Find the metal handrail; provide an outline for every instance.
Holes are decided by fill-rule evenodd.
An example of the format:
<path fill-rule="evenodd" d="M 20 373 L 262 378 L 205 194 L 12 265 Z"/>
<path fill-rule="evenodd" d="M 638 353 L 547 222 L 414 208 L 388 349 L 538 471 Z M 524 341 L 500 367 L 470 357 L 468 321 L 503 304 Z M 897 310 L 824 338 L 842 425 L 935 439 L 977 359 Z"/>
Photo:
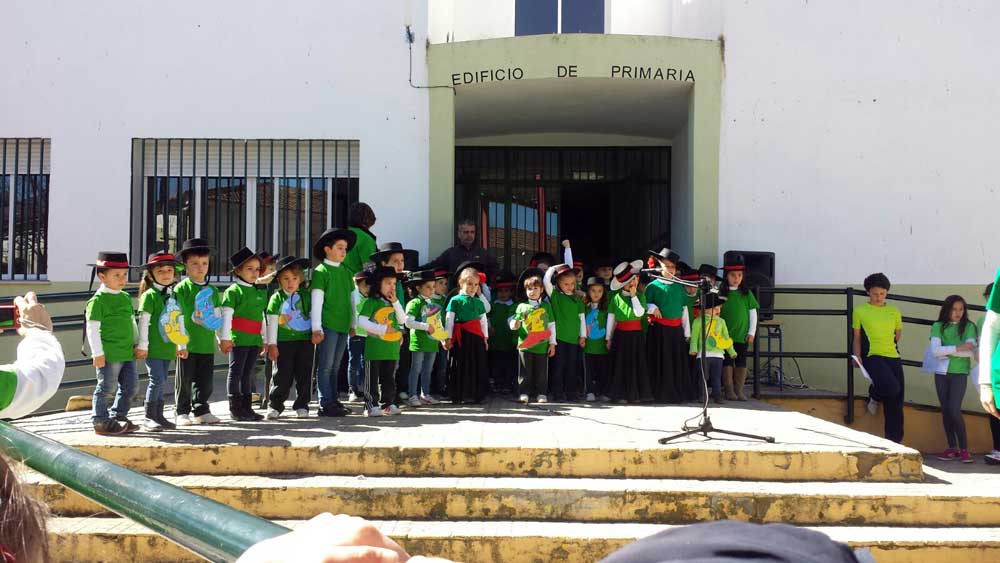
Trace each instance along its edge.
<path fill-rule="evenodd" d="M 771 287 L 757 287 L 753 289 L 759 301 L 762 294 L 827 295 L 843 295 L 846 299 L 846 307 L 842 309 L 816 309 L 794 308 L 790 309 L 760 308 L 760 315 L 800 316 L 837 316 L 846 318 L 846 352 L 761 352 L 758 339 L 754 339 L 753 359 L 754 375 L 753 394 L 756 399 L 760 393 L 760 358 L 801 358 L 846 360 L 846 390 L 847 410 L 844 420 L 848 425 L 855 419 L 854 408 L 855 396 L 853 370 L 855 365 L 851 359 L 853 352 L 853 332 L 851 324 L 854 309 L 853 296 L 867 296 L 866 292 L 850 286 L 845 288 Z M 886 300 L 941 307 L 945 301 L 940 300 L 889 293 Z M 903 323 L 932 326 L 936 320 L 914 317 L 902 316 Z M 902 366 L 919 367 L 924 364 L 919 361 L 901 359 Z M 984 306 L 967 304 L 966 309 L 981 312 L 986 310 Z"/>
<path fill-rule="evenodd" d="M 13 426 L 0 421 L 0 451 L 123 517 L 140 524 L 202 557 L 214 562 L 234 561 L 249 548 L 260 541 L 288 533 L 288 529 L 265 519 L 254 516 L 151 477 Z"/>

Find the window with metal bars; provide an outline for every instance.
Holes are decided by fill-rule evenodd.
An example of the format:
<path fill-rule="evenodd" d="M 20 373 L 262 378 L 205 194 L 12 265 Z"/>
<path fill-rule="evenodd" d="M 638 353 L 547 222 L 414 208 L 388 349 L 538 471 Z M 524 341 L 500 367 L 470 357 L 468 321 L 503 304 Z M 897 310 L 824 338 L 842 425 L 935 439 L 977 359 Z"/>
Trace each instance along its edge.
<path fill-rule="evenodd" d="M 2 235 L 2 260 L 0 264 L 0 280 L 47 280 L 49 187 L 50 179 L 49 172 L 51 148 L 51 139 L 31 138 L 0 138 L 0 216 L 0 231 Z"/>
<path fill-rule="evenodd" d="M 347 207 L 358 199 L 359 181 L 359 141 L 345 140 L 133 139 L 133 167 L 132 256 L 135 261 L 143 260 L 149 253 L 162 249 L 176 251 L 185 238 L 206 237 L 217 251 L 210 270 L 210 278 L 220 281 L 229 279 L 228 257 L 243 246 L 275 253 L 308 257 L 312 240 L 332 225 L 346 225 Z"/>

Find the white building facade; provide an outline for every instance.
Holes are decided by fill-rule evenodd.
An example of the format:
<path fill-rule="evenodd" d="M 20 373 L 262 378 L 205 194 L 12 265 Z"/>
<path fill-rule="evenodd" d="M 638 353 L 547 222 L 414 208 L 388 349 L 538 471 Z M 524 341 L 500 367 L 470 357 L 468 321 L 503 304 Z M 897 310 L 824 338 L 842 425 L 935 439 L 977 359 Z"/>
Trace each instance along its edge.
<path fill-rule="evenodd" d="M 0 73 L 2 284 L 51 283 L 53 292 L 87 279 L 87 264 L 99 249 L 128 250 L 134 261 L 195 234 L 212 238 L 222 259 L 241 245 L 303 255 L 316 232 L 344 221 L 347 204 L 361 199 L 375 208 L 379 241 L 401 240 L 428 259 L 451 244 L 456 220 L 467 215 L 479 224 L 482 239 L 510 269 L 522 267 L 526 255 L 570 237 L 584 261 L 629 258 L 646 246 L 670 245 L 690 263 L 719 262 L 727 249 L 776 253 L 775 282 L 782 285 L 857 284 L 868 272 L 883 271 L 906 292 L 938 297 L 957 289 L 973 302 L 1000 262 L 990 212 L 1000 204 L 993 139 L 1000 130 L 1000 76 L 993 71 L 1000 6 L 985 0 L 968 0 L 949 8 L 928 1 L 518 0 L 393 0 L 366 2 L 227 0 L 200 2 L 15 0 L 0 7 L 7 30 L 0 35 L 4 64 Z"/>

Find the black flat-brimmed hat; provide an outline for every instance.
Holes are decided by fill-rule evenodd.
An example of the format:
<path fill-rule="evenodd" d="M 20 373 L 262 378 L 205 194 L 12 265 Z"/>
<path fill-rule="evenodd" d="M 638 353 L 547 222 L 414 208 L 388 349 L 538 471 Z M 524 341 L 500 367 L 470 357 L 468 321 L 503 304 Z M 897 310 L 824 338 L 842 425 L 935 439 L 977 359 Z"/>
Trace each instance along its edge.
<path fill-rule="evenodd" d="M 378 250 L 369 257 L 371 261 L 378 264 L 388 259 L 392 254 L 401 253 L 404 255 L 404 263 L 410 263 L 415 261 L 418 255 L 417 251 L 411 249 L 407 249 L 403 247 L 402 243 L 396 242 L 387 242 L 378 246 Z"/>
<path fill-rule="evenodd" d="M 699 278 L 699 272 L 683 261 L 677 264 L 677 277 L 682 280 L 687 281 L 697 281 Z"/>
<path fill-rule="evenodd" d="M 275 264 L 275 275 L 280 275 L 282 271 L 296 266 L 304 270 L 308 269 L 311 264 L 310 260 L 303 258 L 299 258 L 292 256 L 284 256 L 277 260 Z"/>
<path fill-rule="evenodd" d="M 574 260 L 572 266 L 572 270 L 575 272 L 582 272 L 584 269 L 584 264 L 583 262 L 578 260 Z"/>
<path fill-rule="evenodd" d="M 422 271 L 411 272 L 407 277 L 405 283 L 406 285 L 411 287 L 423 284 L 423 283 L 435 281 L 435 272 L 432 270 L 420 270 Z"/>
<path fill-rule="evenodd" d="M 86 265 L 95 268 L 120 269 L 137 269 L 143 266 L 130 266 L 127 254 L 122 252 L 110 251 L 99 251 L 95 262 Z"/>
<path fill-rule="evenodd" d="M 551 279 L 553 283 L 557 280 L 564 275 L 568 274 L 575 275 L 574 270 L 572 267 L 564 263 L 552 265 L 553 273 Z"/>
<path fill-rule="evenodd" d="M 485 267 L 482 262 L 474 260 L 467 260 L 459 265 L 451 277 L 451 285 L 454 287 L 458 287 L 458 281 L 462 272 L 467 269 L 472 268 L 478 271 L 480 275 L 480 282 L 481 284 L 485 283 Z"/>
<path fill-rule="evenodd" d="M 247 247 L 243 247 L 231 256 L 229 260 L 231 269 L 234 271 L 239 268 L 248 261 L 252 259 L 256 259 L 260 260 L 259 256 L 253 251 Z"/>
<path fill-rule="evenodd" d="M 599 285 L 603 287 L 607 287 L 608 283 L 605 279 L 597 276 L 591 276 L 585 281 L 585 286 L 589 288 L 591 286 L 595 285 Z"/>
<path fill-rule="evenodd" d="M 529 261 L 529 268 L 539 267 L 540 264 L 547 264 L 550 266 L 556 264 L 557 262 L 556 258 L 550 253 L 543 251 L 533 253 Z"/>
<path fill-rule="evenodd" d="M 704 292 L 705 305 L 706 309 L 710 309 L 717 306 L 721 306 L 727 299 L 726 297 L 714 292 L 714 291 Z"/>
<path fill-rule="evenodd" d="M 541 281 L 544 277 L 545 272 L 541 269 L 536 267 L 530 267 L 522 271 L 517 280 L 516 288 L 516 294 L 519 301 L 523 301 L 527 299 L 527 297 L 524 285 L 527 280 L 533 277 L 538 277 Z M 544 296 L 544 288 L 542 292 Z"/>
<path fill-rule="evenodd" d="M 651 260 L 668 261 L 676 265 L 680 262 L 681 258 L 679 254 L 668 248 L 664 247 L 659 251 L 648 250 L 647 253 L 650 259 L 649 266 L 654 268 L 656 264 Z"/>
<path fill-rule="evenodd" d="M 276 254 L 272 255 L 267 251 L 258 251 L 258 256 L 261 260 L 263 264 L 276 263 L 281 258 L 281 254 Z"/>
<path fill-rule="evenodd" d="M 737 271 L 745 271 L 746 269 L 744 258 L 742 254 L 731 254 L 726 259 L 722 268 L 724 272 Z"/>
<path fill-rule="evenodd" d="M 380 288 L 383 280 L 387 278 L 392 278 L 397 281 L 399 278 L 394 268 L 389 267 L 379 266 L 368 274 L 369 294 L 372 295 L 382 297 Z M 403 296 L 397 296 L 401 300 Z"/>
<path fill-rule="evenodd" d="M 148 255 L 147 262 L 143 264 L 138 268 L 151 268 L 163 265 L 167 265 L 175 267 L 177 264 L 177 260 L 175 255 L 166 251 L 161 250 Z"/>
<path fill-rule="evenodd" d="M 713 265 L 707 264 L 701 264 L 698 269 L 698 273 L 699 277 L 708 277 L 716 280 L 720 280 L 722 279 L 718 274 L 719 269 Z"/>
<path fill-rule="evenodd" d="M 188 254 L 192 253 L 205 254 L 211 254 L 214 248 L 210 246 L 207 239 L 203 238 L 193 238 L 184 241 L 180 250 L 177 255 L 180 261 L 184 262 Z"/>
<path fill-rule="evenodd" d="M 503 270 L 496 275 L 493 281 L 493 284 L 496 289 L 509 288 L 514 288 L 516 281 L 516 279 L 512 272 L 508 270 Z"/>
<path fill-rule="evenodd" d="M 434 270 L 435 280 L 445 279 L 449 279 L 449 274 L 448 270 L 443 268 L 438 269 Z"/>
<path fill-rule="evenodd" d="M 325 247 L 332 246 L 337 240 L 344 240 L 347 244 L 348 252 L 353 247 L 356 241 L 356 233 L 348 229 L 334 227 L 323 232 L 316 241 L 313 246 L 313 257 L 318 260 L 322 261 L 326 258 Z"/>
<path fill-rule="evenodd" d="M 613 276 L 610 282 L 610 290 L 617 291 L 621 289 L 635 277 L 641 273 L 643 263 L 640 259 L 629 262 L 620 262 L 614 269 Z"/>

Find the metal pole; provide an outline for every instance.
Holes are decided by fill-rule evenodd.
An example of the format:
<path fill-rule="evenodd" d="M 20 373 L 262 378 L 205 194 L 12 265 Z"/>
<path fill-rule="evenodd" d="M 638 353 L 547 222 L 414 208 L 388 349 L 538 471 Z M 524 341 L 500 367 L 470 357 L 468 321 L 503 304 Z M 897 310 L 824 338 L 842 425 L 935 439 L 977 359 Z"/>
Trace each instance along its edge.
<path fill-rule="evenodd" d="M 261 518 L 243 512 L 148 476 L 4 423 L 0 423 L 0 448 L 9 456 L 20 461 L 89 499 L 122 516 L 141 524 L 172 541 L 213 562 L 235 561 L 244 552 L 258 542 L 287 533 L 288 529 Z"/>
<path fill-rule="evenodd" d="M 756 331 L 757 337 L 754 338 L 753 345 L 753 368 L 754 372 L 753 387 L 753 398 L 758 399 L 760 395 L 760 356 L 759 331 Z M 761 289 L 759 286 L 754 288 L 754 292 L 759 302 L 761 297 Z M 770 347 L 770 332 L 768 341 Z"/>
<path fill-rule="evenodd" d="M 844 420 L 846 424 L 851 424 L 854 420 L 855 395 L 853 369 L 853 362 L 850 357 L 853 352 L 853 331 L 852 327 L 853 309 L 853 295 L 852 288 L 848 287 L 845 292 L 846 296 L 846 323 L 847 345 L 847 368 L 846 372 L 847 378 L 847 412 Z"/>

